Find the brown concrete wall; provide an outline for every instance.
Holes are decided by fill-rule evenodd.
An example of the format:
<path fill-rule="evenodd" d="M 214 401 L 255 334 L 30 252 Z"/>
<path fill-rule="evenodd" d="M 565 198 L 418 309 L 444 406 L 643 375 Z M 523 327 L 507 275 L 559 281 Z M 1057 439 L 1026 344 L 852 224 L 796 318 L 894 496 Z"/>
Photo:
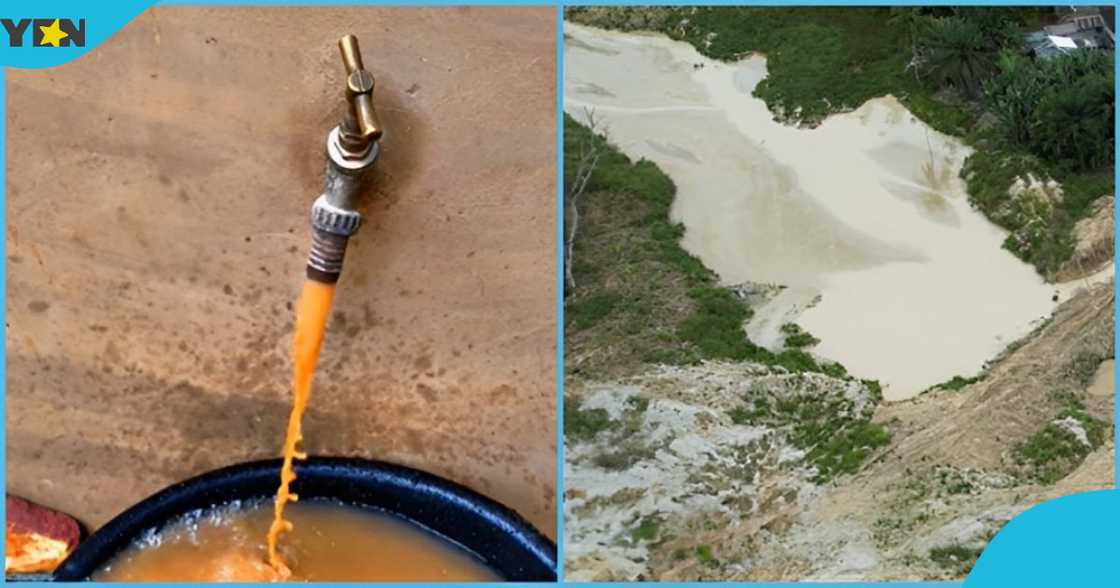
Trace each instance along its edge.
<path fill-rule="evenodd" d="M 161 8 L 147 11 L 87 57 L 53 70 L 9 72 L 7 476 L 10 491 L 71 513 L 95 528 L 143 497 L 185 477 L 239 461 L 278 455 L 289 405 L 291 308 L 301 283 L 307 246 L 309 206 L 321 187 L 324 138 L 341 116 L 343 77 L 335 42 L 345 32 L 359 36 L 367 66 L 377 78 L 376 102 L 387 130 L 376 180 L 364 211 L 369 221 L 351 244 L 306 423 L 306 448 L 313 453 L 373 457 L 408 464 L 457 480 L 512 506 L 550 535 L 555 535 L 555 11 L 551 8 L 345 9 Z"/>

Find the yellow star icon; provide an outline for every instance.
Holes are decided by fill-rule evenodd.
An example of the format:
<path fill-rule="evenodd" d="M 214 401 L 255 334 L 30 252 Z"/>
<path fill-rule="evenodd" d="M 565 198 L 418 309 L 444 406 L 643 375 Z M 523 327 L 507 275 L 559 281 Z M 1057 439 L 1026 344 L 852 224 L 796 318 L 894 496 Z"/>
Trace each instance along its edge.
<path fill-rule="evenodd" d="M 60 27 L 59 19 L 57 19 L 49 26 L 40 26 L 42 37 L 39 45 L 50 45 L 54 47 L 59 47 L 61 40 L 69 36 L 66 32 L 62 31 Z"/>

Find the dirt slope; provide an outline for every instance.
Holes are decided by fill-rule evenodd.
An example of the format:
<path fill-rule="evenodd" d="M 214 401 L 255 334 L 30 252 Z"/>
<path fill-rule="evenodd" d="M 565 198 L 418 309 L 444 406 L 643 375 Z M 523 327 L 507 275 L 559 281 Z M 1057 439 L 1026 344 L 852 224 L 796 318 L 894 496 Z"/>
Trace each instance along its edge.
<path fill-rule="evenodd" d="M 904 402 L 879 405 L 873 420 L 888 427 L 894 438 L 858 472 L 823 484 L 813 481 L 812 468 L 773 430 L 734 426 L 726 414 L 746 391 L 772 385 L 774 377 L 743 364 L 707 364 L 694 368 L 663 368 L 623 382 L 588 384 L 575 391 L 595 407 L 613 396 L 620 418 L 625 418 L 625 399 L 636 394 L 650 399 L 637 433 L 656 437 L 658 419 L 647 414 L 692 414 L 688 427 L 676 419 L 672 443 L 622 469 L 595 468 L 595 452 L 614 451 L 603 435 L 590 441 L 569 439 L 568 466 L 568 576 L 580 579 L 905 580 L 962 577 L 981 548 L 1007 520 L 1031 506 L 1054 497 L 1112 486 L 1115 449 L 1112 442 L 1113 392 L 1107 373 L 1114 353 L 1113 288 L 1111 282 L 1082 292 L 1059 307 L 1054 317 L 995 361 L 984 379 L 958 390 L 937 390 Z M 1070 413 L 1103 430 L 1071 460 L 1046 464 L 1057 479 L 1041 479 L 1038 469 L 1021 463 L 1020 448 Z M 835 394 L 836 385 L 816 387 L 817 394 Z M 698 445 L 707 449 L 689 458 Z"/>

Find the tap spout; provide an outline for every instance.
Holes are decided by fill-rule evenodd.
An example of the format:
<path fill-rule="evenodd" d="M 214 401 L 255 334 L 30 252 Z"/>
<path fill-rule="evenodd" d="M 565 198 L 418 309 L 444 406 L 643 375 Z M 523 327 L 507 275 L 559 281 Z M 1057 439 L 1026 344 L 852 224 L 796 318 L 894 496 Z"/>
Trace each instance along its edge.
<path fill-rule="evenodd" d="M 380 152 L 380 140 L 383 134 L 373 101 L 374 78 L 364 67 L 357 39 L 352 35 L 346 35 L 339 40 L 340 53 L 347 73 L 346 94 L 348 105 L 348 113 L 340 124 L 329 132 L 327 139 L 327 161 L 323 193 L 315 200 L 311 210 L 312 246 L 307 265 L 308 278 L 327 283 L 336 283 L 340 275 L 348 239 L 359 229 L 362 219 L 356 205 L 361 176 L 373 166 Z"/>

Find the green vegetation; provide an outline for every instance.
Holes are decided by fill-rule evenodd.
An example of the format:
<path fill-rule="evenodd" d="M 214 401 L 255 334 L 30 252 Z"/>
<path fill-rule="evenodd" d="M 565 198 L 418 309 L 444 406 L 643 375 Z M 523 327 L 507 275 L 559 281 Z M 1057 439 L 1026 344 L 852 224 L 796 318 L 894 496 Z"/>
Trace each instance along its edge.
<path fill-rule="evenodd" d="M 708 545 L 699 545 L 696 549 L 696 555 L 698 560 L 702 563 L 711 565 L 717 563 L 712 548 Z"/>
<path fill-rule="evenodd" d="M 633 543 L 637 543 L 641 541 L 653 541 L 658 537 L 661 521 L 656 517 L 652 516 L 642 517 L 639 525 L 631 531 L 631 539 Z"/>
<path fill-rule="evenodd" d="M 974 548 L 957 545 L 938 547 L 930 550 L 929 557 L 936 564 L 954 571 L 956 576 L 964 576 L 968 574 L 982 553 L 982 548 Z"/>
<path fill-rule="evenodd" d="M 1090 448 L 1081 443 L 1071 431 L 1049 422 L 1041 431 L 1037 432 L 1016 448 L 1016 456 L 1020 464 L 1026 464 L 1032 467 L 1032 477 L 1043 483 L 1051 484 L 1066 476 L 1089 452 Z"/>
<path fill-rule="evenodd" d="M 868 387 L 871 398 L 874 403 L 878 403 L 883 400 L 881 384 L 876 380 L 871 380 L 865 379 L 860 382 Z"/>
<path fill-rule="evenodd" d="M 1023 47 L 1023 32 L 1039 29 L 1044 7 L 817 7 L 614 7 L 566 8 L 568 19 L 621 30 L 650 29 L 694 45 L 700 53 L 722 61 L 736 59 L 755 52 L 767 55 L 769 75 L 754 90 L 778 119 L 813 126 L 832 113 L 850 111 L 870 99 L 890 94 L 896 96 L 913 114 L 943 133 L 959 136 L 976 149 L 962 171 L 974 205 L 1010 233 L 1004 247 L 1052 279 L 1073 253 L 1072 227 L 1091 210 L 1094 200 L 1113 191 L 1114 74 L 1112 52 L 1081 51 L 1051 60 L 1033 61 L 1015 54 Z M 1045 199 L 1036 194 L 1015 198 L 1007 192 L 1017 176 L 1025 180 L 1027 172 L 1042 180 L 1053 179 L 1061 185 L 1062 197 Z"/>
<path fill-rule="evenodd" d="M 984 378 L 984 373 L 973 377 L 965 377 L 957 375 L 946 381 L 932 386 L 925 391 L 931 391 L 940 389 L 952 391 L 957 391 L 967 386 L 980 381 Z"/>
<path fill-rule="evenodd" d="M 1030 478 L 1045 484 L 1051 484 L 1065 477 L 1084 461 L 1085 457 L 1104 442 L 1108 434 L 1108 424 L 1088 414 L 1082 401 L 1070 392 L 1055 395 L 1066 405 L 1053 421 L 1015 447 L 1014 456 L 1017 464 L 1025 468 Z M 1085 433 L 1084 441 L 1067 426 L 1058 423 L 1071 418 Z"/>
<path fill-rule="evenodd" d="M 1114 58 L 1111 51 L 1079 51 L 1048 60 L 1032 60 L 1005 48 L 994 61 L 996 72 L 988 81 L 985 91 L 985 106 L 998 117 L 1000 130 L 1006 144 L 1021 148 L 1070 171 L 1084 171 L 1111 167 L 1114 153 Z"/>
<path fill-rule="evenodd" d="M 817 467 L 816 482 L 824 483 L 839 475 L 857 472 L 875 449 L 889 445 L 891 434 L 886 428 L 870 421 L 875 404 L 868 404 L 861 411 L 857 411 L 853 401 L 842 396 L 832 397 L 815 395 L 780 397 L 757 395 L 752 391 L 745 400 L 745 404 L 730 411 L 729 415 L 735 424 L 758 424 L 786 430 L 793 445 L 806 452 L 806 462 Z"/>
<path fill-rule="evenodd" d="M 565 396 L 564 401 L 564 411 L 563 415 L 565 436 L 578 440 L 585 441 L 592 439 L 600 432 L 616 428 L 619 423 L 610 419 L 609 415 L 605 409 L 583 409 L 578 398 Z"/>
<path fill-rule="evenodd" d="M 936 474 L 939 488 L 944 490 L 947 495 L 970 494 L 976 489 L 966 472 L 959 469 L 950 467 L 945 467 L 936 469 Z"/>
<path fill-rule="evenodd" d="M 1113 60 L 1111 52 L 1078 52 L 1050 60 L 1033 61 L 1005 49 L 995 62 L 996 72 L 986 85 L 984 106 L 998 117 L 997 136 L 993 142 L 997 148 L 981 151 L 970 157 L 961 173 L 967 180 L 972 203 L 996 223 L 1011 231 L 1004 246 L 1048 275 L 1053 275 L 1073 252 L 1072 229 L 1076 221 L 1088 215 L 1096 198 L 1112 191 L 1113 131 L 1114 127 Z M 1061 179 L 1061 191 L 1044 189 L 1012 196 L 1007 189 L 1017 177 L 1025 180 L 1029 174 L 1042 181 L 1052 178 Z"/>
<path fill-rule="evenodd" d="M 591 457 L 592 464 L 604 469 L 615 471 L 627 469 L 640 461 L 653 458 L 656 454 L 657 447 L 645 445 L 638 434 L 649 400 L 638 396 L 627 398 L 625 410 L 619 419 L 612 419 L 607 410 L 602 408 L 588 409 L 582 406 L 580 399 L 573 397 L 564 397 L 564 431 L 567 439 L 577 441 L 590 441 L 600 434 L 609 435 L 605 446 L 612 449 Z"/>
<path fill-rule="evenodd" d="M 620 471 L 628 469 L 633 465 L 647 459 L 653 458 L 657 452 L 654 448 L 631 442 L 623 442 L 623 446 L 616 450 L 596 455 L 591 461 L 597 466 L 610 471 Z"/>
<path fill-rule="evenodd" d="M 694 364 L 704 359 L 750 361 L 782 367 L 792 372 L 818 372 L 845 378 L 848 372 L 837 363 L 819 363 L 809 354 L 797 348 L 817 343 L 809 333 L 793 333 L 793 348 L 776 354 L 749 341 L 742 327 L 753 311 L 730 290 L 719 286 L 717 276 L 678 244 L 685 228 L 670 220 L 669 213 L 675 193 L 675 185 L 658 167 L 646 160 L 633 162 L 604 139 L 566 115 L 565 120 L 565 165 L 589 142 L 598 143 L 604 150 L 580 200 L 580 227 L 573 250 L 573 271 L 578 286 L 567 296 L 565 304 L 565 331 L 569 372 L 599 378 L 629 375 L 647 363 Z M 566 168 L 566 181 L 575 177 L 575 171 Z"/>
<path fill-rule="evenodd" d="M 765 101 L 778 118 L 813 125 L 833 113 L 853 110 L 868 100 L 893 93 L 917 115 L 940 131 L 963 136 L 975 122 L 975 113 L 956 104 L 948 104 L 934 98 L 936 88 L 910 68 L 916 38 L 924 29 L 931 14 L 949 15 L 954 9 L 942 8 L 818 7 L 771 7 L 587 8 L 566 8 L 566 16 L 573 21 L 622 30 L 651 29 L 694 45 L 700 53 L 718 60 L 733 60 L 755 52 L 767 56 L 769 74 L 754 93 Z M 1029 18 L 1029 11 L 1017 17 Z"/>
<path fill-rule="evenodd" d="M 604 291 L 585 298 L 570 305 L 566 310 L 577 329 L 586 329 L 592 327 L 600 320 L 609 315 L 622 298 L 618 293 L 610 291 Z"/>
<path fill-rule="evenodd" d="M 741 327 L 751 311 L 729 291 L 718 286 L 715 275 L 678 245 L 685 229 L 668 218 L 676 188 L 670 179 L 649 161 L 634 162 L 587 128 L 565 116 L 565 168 L 584 143 L 600 142 L 604 150 L 580 200 L 580 225 L 573 252 L 573 271 L 578 287 L 565 300 L 565 332 L 569 359 L 565 367 L 571 372 L 594 377 L 612 377 L 632 374 L 644 363 L 690 364 L 705 358 L 732 358 L 746 356 L 753 348 L 746 340 Z M 576 171 L 565 169 L 565 179 L 570 182 Z"/>
<path fill-rule="evenodd" d="M 1072 234 L 1074 220 L 1055 205 L 1060 201 L 1057 192 L 1048 190 L 1020 193 L 1017 198 L 1010 195 L 1008 189 L 1018 177 L 1026 180 L 1029 174 L 1044 182 L 1049 175 L 1039 159 L 1029 154 L 994 150 L 976 152 L 966 160 L 961 172 L 966 181 L 972 203 L 995 223 L 1010 231 L 1003 246 L 1025 261 L 1033 264 L 1045 273 L 1053 273 L 1071 256 L 1074 249 Z"/>
<path fill-rule="evenodd" d="M 649 404 L 649 399 L 639 396 L 632 396 L 626 400 L 627 407 L 621 419 L 617 423 L 617 433 L 608 445 L 616 449 L 600 454 L 593 457 L 593 463 L 601 468 L 614 471 L 624 470 L 641 461 L 653 458 L 656 454 L 656 448 L 643 444 L 637 434 L 640 429 L 644 414 Z"/>
<path fill-rule="evenodd" d="M 795 426 L 792 440 L 797 446 L 809 450 L 806 459 L 818 467 L 817 481 L 823 483 L 838 475 L 856 473 L 874 449 L 890 444 L 891 434 L 883 426 L 860 419 L 849 420 L 841 418 L 834 422 L 813 421 Z"/>
<path fill-rule="evenodd" d="M 677 327 L 677 334 L 680 339 L 689 343 L 696 349 L 701 357 L 725 359 L 744 359 L 752 355 L 758 349 L 747 340 L 741 325 L 751 317 L 751 310 L 725 289 L 707 285 L 689 289 L 688 294 L 695 304 L 694 312 L 685 318 Z"/>
<path fill-rule="evenodd" d="M 981 94 L 983 80 L 988 76 L 993 55 L 999 48 L 999 39 L 986 35 L 976 20 L 962 16 L 952 15 L 939 18 L 921 19 L 921 42 L 928 50 L 924 66 L 930 76 L 956 88 L 967 98 L 977 99 Z"/>
<path fill-rule="evenodd" d="M 739 425 L 744 425 L 751 424 L 757 418 L 756 413 L 744 407 L 740 406 L 729 411 L 728 413 L 733 423 Z"/>
<path fill-rule="evenodd" d="M 785 347 L 799 349 L 814 346 L 820 342 L 819 339 L 802 330 L 800 326 L 793 323 L 787 323 L 781 326 L 781 331 L 785 336 Z"/>

